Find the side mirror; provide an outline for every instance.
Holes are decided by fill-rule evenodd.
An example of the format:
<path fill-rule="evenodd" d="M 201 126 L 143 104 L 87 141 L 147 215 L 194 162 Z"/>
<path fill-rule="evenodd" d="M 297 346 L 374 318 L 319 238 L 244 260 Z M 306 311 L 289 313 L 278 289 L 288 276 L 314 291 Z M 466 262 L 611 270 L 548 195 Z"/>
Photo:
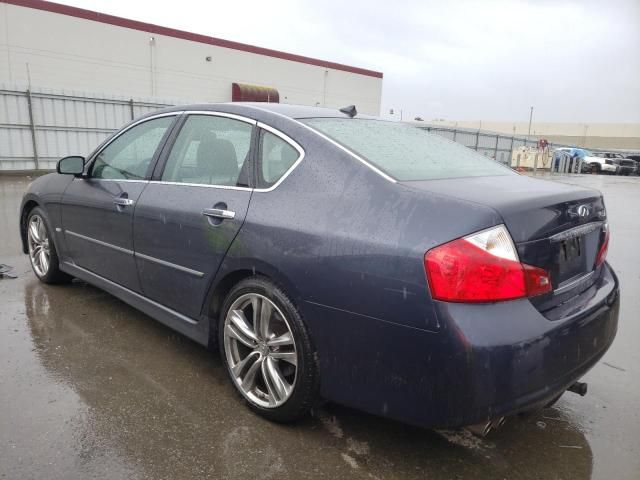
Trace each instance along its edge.
<path fill-rule="evenodd" d="M 61 159 L 57 162 L 56 171 L 60 174 L 66 174 L 78 176 L 82 174 L 84 170 L 85 158 L 81 156 L 69 156 Z"/>

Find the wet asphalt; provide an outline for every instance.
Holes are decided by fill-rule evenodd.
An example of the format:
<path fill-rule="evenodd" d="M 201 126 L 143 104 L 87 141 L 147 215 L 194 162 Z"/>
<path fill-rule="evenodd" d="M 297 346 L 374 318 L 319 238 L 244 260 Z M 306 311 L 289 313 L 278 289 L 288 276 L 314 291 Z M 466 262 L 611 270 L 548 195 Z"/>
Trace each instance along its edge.
<path fill-rule="evenodd" d="M 604 193 L 613 235 L 608 258 L 620 278 L 622 288 L 619 333 L 609 353 L 582 379 L 590 384 L 585 398 L 567 392 L 553 408 L 526 416 L 510 418 L 505 426 L 482 440 L 465 431 L 434 431 L 411 427 L 334 405 L 325 405 L 310 418 L 286 427 L 260 419 L 243 406 L 225 376 L 219 357 L 149 318 L 106 293 L 79 281 L 63 287 L 40 284 L 31 270 L 26 255 L 21 254 L 18 230 L 18 208 L 29 178 L 0 176 L 0 263 L 12 265 L 18 279 L 0 279 L 0 479 L 194 479 L 217 478 L 242 479 L 300 479 L 304 478 L 409 479 L 487 478 L 524 479 L 640 479 L 640 177 L 573 176 L 554 180 L 598 188 Z"/>

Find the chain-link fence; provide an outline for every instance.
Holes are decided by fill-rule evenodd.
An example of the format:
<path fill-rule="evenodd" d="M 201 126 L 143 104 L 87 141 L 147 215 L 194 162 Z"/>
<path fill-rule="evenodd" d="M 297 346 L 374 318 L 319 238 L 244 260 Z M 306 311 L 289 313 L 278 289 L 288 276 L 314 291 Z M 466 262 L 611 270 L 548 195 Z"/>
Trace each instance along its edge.
<path fill-rule="evenodd" d="M 454 128 L 424 126 L 426 127 L 419 127 L 471 148 L 488 157 L 505 164 L 510 164 L 513 150 L 523 146 L 528 146 L 533 147 L 537 146 L 537 139 L 532 138 L 528 139 L 489 133 L 478 131 L 463 130 Z"/>
<path fill-rule="evenodd" d="M 150 111 L 186 102 L 173 100 L 137 99 L 103 95 L 93 96 L 73 92 L 42 90 L 21 90 L 0 87 L 0 171 L 41 170 L 50 170 L 55 168 L 56 161 L 61 157 L 73 154 L 86 155 L 96 147 L 103 139 L 129 121 Z M 510 166 L 513 151 L 523 146 L 536 148 L 538 139 L 531 137 L 526 138 L 464 129 L 425 125 L 420 127 L 471 148 L 488 157 Z M 566 145 L 550 144 L 551 149 Z"/>
<path fill-rule="evenodd" d="M 449 127 L 436 127 L 427 125 L 419 127 L 469 147 L 488 157 L 510 166 L 513 152 L 521 147 L 538 147 L 538 137 L 531 136 L 527 137 L 512 136 L 496 133 L 491 133 L 468 129 L 464 129 Z M 572 145 L 553 143 L 549 143 L 548 146 L 549 151 L 564 147 L 576 147 L 576 145 Z M 624 156 L 637 152 L 630 151 L 614 150 Z M 596 152 L 609 150 L 588 148 L 587 150 Z"/>

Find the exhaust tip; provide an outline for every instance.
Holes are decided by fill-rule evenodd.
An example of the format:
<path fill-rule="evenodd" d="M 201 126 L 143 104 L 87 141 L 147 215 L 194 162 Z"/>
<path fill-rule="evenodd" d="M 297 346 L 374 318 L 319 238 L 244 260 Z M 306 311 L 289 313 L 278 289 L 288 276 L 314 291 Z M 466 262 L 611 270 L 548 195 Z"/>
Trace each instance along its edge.
<path fill-rule="evenodd" d="M 465 429 L 475 435 L 480 437 L 484 437 L 491 431 L 492 427 L 492 421 L 490 420 L 485 422 L 477 424 L 471 425 L 466 426 Z"/>
<path fill-rule="evenodd" d="M 506 421 L 505 417 L 499 417 L 497 418 L 488 420 L 488 421 L 477 424 L 466 426 L 465 429 L 475 435 L 480 437 L 484 437 L 488 435 L 493 429 L 498 429 L 504 425 Z"/>
<path fill-rule="evenodd" d="M 504 417 L 500 417 L 491 421 L 491 428 L 494 429 L 498 429 L 504 425 L 506 421 L 506 418 Z"/>
<path fill-rule="evenodd" d="M 588 384 L 584 382 L 576 382 L 570 386 L 567 390 L 573 393 L 575 393 L 581 396 L 585 396 L 587 393 L 588 388 Z"/>

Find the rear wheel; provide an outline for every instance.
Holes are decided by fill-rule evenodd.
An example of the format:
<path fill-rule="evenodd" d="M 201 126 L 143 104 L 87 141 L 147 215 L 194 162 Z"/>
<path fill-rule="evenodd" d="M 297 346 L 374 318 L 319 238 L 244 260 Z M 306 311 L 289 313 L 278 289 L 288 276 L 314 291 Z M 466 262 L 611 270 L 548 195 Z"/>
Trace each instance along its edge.
<path fill-rule="evenodd" d="M 71 281 L 72 277 L 63 272 L 59 268 L 59 261 L 56 249 L 45 219 L 44 214 L 41 208 L 35 207 L 29 214 L 27 221 L 27 237 L 28 251 L 32 268 L 37 277 L 43 282 L 51 284 L 58 283 L 63 283 Z"/>
<path fill-rule="evenodd" d="M 281 422 L 293 421 L 307 413 L 318 399 L 319 382 L 314 353 L 309 335 L 295 306 L 282 290 L 265 277 L 254 277 L 242 281 L 232 289 L 225 301 L 219 322 L 219 345 L 222 357 L 233 385 L 247 402 L 251 409 L 270 420 Z"/>

